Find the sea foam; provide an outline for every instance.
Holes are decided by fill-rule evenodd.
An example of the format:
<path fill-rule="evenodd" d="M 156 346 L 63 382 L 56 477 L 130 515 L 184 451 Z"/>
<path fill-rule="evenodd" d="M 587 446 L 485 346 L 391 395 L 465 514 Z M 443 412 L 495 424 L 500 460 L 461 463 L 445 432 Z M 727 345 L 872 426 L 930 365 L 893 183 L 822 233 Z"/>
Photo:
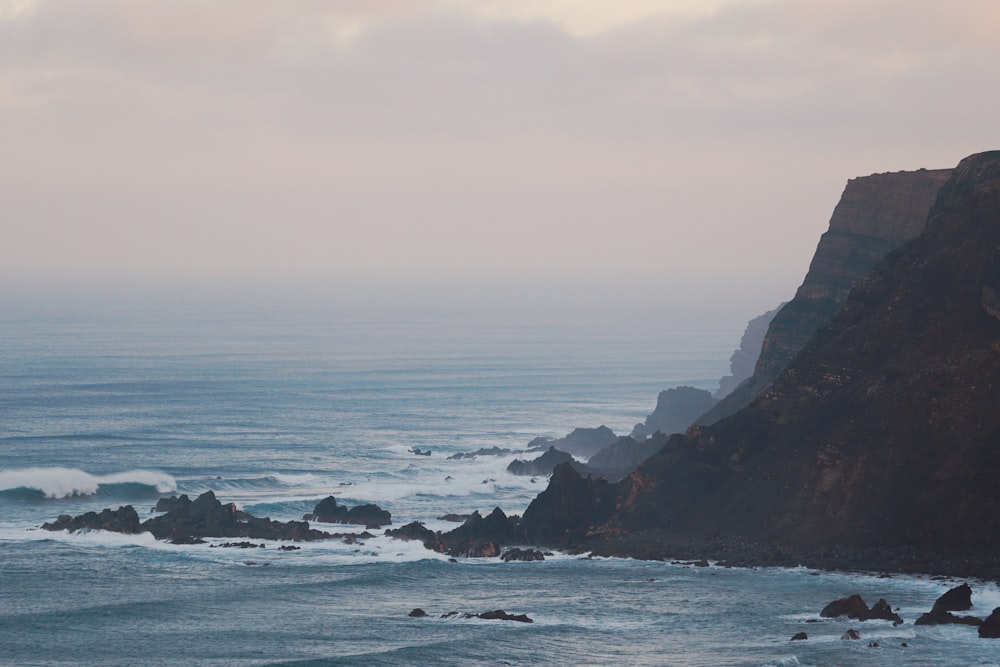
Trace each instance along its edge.
<path fill-rule="evenodd" d="M 159 493 L 167 493 L 176 491 L 178 485 L 173 477 L 163 472 L 146 470 L 133 470 L 105 475 L 93 475 L 80 469 L 53 467 L 39 467 L 18 469 L 0 470 L 0 492 L 7 492 L 25 489 L 35 491 L 47 498 L 62 498 L 97 494 L 103 488 L 118 486 L 134 486 L 147 487 Z"/>

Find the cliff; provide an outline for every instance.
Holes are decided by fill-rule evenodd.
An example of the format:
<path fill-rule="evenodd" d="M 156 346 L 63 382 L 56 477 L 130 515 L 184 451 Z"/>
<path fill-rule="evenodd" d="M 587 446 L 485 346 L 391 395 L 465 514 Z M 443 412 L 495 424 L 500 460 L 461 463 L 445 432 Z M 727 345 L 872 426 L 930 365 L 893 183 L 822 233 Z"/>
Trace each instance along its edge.
<path fill-rule="evenodd" d="M 919 234 L 936 195 L 951 173 L 948 169 L 875 174 L 849 180 L 831 218 L 828 231 L 822 235 L 806 276 L 792 300 L 783 306 L 771 321 L 761 346 L 752 377 L 697 419 L 699 425 L 712 424 L 746 406 L 772 383 L 805 344 L 807 340 L 837 312 L 855 282 L 861 279 L 890 251 Z"/>
<path fill-rule="evenodd" d="M 525 534 L 564 546 L 643 556 L 699 551 L 706 555 L 734 555 L 749 561 L 934 571 L 1000 576 L 995 550 L 1000 536 L 1000 258 L 1000 151 L 966 157 L 941 189 L 921 235 L 892 252 L 850 292 L 838 314 L 811 338 L 772 386 L 746 408 L 718 423 L 673 436 L 662 449 L 623 481 L 606 487 L 583 479 L 567 467 L 558 468 L 545 492 L 528 507 L 521 524 Z M 573 508 L 559 503 L 560 497 L 573 501 Z"/>
<path fill-rule="evenodd" d="M 752 377 L 770 324 L 774 317 L 785 304 L 783 303 L 776 308 L 752 319 L 748 323 L 741 339 L 739 348 L 735 350 L 730 359 L 730 375 L 721 378 L 718 390 L 713 394 L 713 398 L 720 400 L 732 393 L 742 383 Z"/>
<path fill-rule="evenodd" d="M 697 418 L 715 405 L 718 401 L 707 391 L 688 386 L 681 386 L 662 391 L 658 396 L 657 403 L 652 413 L 646 417 L 645 421 L 634 426 L 630 437 L 636 440 L 643 440 L 658 432 L 665 434 L 681 433 L 687 430 Z"/>

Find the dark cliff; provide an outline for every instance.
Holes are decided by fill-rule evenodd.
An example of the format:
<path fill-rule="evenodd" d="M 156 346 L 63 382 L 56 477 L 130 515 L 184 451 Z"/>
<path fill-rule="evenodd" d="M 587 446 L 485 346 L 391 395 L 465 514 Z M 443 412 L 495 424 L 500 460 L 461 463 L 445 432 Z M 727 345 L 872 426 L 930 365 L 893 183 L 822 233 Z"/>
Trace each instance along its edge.
<path fill-rule="evenodd" d="M 744 407 L 768 387 L 801 349 L 813 333 L 822 326 L 837 312 L 854 283 L 864 277 L 887 253 L 920 233 L 929 210 L 941 187 L 951 174 L 951 170 L 923 170 L 876 174 L 849 180 L 831 218 L 828 231 L 822 235 L 804 281 L 791 301 L 784 305 L 771 321 L 763 341 L 752 377 L 697 419 L 699 425 L 712 424 Z"/>
<path fill-rule="evenodd" d="M 765 336 L 772 320 L 779 311 L 786 304 L 782 303 L 775 309 L 764 313 L 750 320 L 747 325 L 740 342 L 740 346 L 733 354 L 730 359 L 730 375 L 720 379 L 718 390 L 712 395 L 716 399 L 722 399 L 731 393 L 741 384 L 752 376 L 764 342 Z"/>
<path fill-rule="evenodd" d="M 672 437 L 664 448 L 623 481 L 609 487 L 583 486 L 569 469 L 556 471 L 548 490 L 526 510 L 522 523 L 533 534 L 557 536 L 552 542 L 610 552 L 650 555 L 697 549 L 761 554 L 768 548 L 805 562 L 919 570 L 935 569 L 926 560 L 886 561 L 888 553 L 951 554 L 949 566 L 997 576 L 994 552 L 1000 540 L 1000 304 L 1000 150 L 963 159 L 938 196 L 921 235 L 892 252 L 850 293 L 837 315 L 811 339 L 771 387 L 746 408 L 720 422 Z M 576 509 L 558 506 L 560 496 L 572 500 Z M 989 555 L 969 566 L 972 553 Z M 845 556 L 867 552 L 868 560 Z"/>

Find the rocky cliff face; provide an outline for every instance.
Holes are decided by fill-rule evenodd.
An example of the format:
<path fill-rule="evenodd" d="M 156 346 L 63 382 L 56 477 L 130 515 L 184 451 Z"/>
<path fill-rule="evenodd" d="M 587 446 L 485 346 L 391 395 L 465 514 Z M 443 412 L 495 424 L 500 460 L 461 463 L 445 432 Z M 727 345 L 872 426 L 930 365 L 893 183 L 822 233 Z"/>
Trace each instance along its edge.
<path fill-rule="evenodd" d="M 750 320 L 741 339 L 739 348 L 735 350 L 730 359 L 730 375 L 720 379 L 718 390 L 713 394 L 713 398 L 720 400 L 732 393 L 737 387 L 752 376 L 763 345 L 766 333 L 773 318 L 785 304 L 783 303 L 773 310 L 764 313 Z"/>
<path fill-rule="evenodd" d="M 941 190 L 921 235 L 891 253 L 850 293 L 837 315 L 814 335 L 770 388 L 744 410 L 713 425 L 672 437 L 663 449 L 622 482 L 605 488 L 576 482 L 572 469 L 558 470 L 548 496 L 531 503 L 522 523 L 538 533 L 561 536 L 559 542 L 619 552 L 664 554 L 692 545 L 710 551 L 724 544 L 760 545 L 787 554 L 839 557 L 848 549 L 875 555 L 861 566 L 885 568 L 884 549 L 956 554 L 967 560 L 974 553 L 993 554 L 1000 536 L 1000 326 L 994 299 L 1000 291 L 1000 150 L 964 159 Z M 560 496 L 576 504 L 574 508 L 558 504 Z"/>
<path fill-rule="evenodd" d="M 887 253 L 920 233 L 929 210 L 941 187 L 951 174 L 951 170 L 923 170 L 878 174 L 850 179 L 831 217 L 828 231 L 821 237 L 807 274 L 795 297 L 773 317 L 764 338 L 752 377 L 696 420 L 701 425 L 711 424 L 743 408 L 769 386 L 800 350 L 813 333 L 822 326 L 837 312 L 854 283 L 864 277 Z"/>
<path fill-rule="evenodd" d="M 715 405 L 718 401 L 707 391 L 688 386 L 681 386 L 662 391 L 658 396 L 657 403 L 652 413 L 646 417 L 645 421 L 634 426 L 631 437 L 636 440 L 643 440 L 658 432 L 665 434 L 681 433 L 694 423 L 697 418 Z"/>

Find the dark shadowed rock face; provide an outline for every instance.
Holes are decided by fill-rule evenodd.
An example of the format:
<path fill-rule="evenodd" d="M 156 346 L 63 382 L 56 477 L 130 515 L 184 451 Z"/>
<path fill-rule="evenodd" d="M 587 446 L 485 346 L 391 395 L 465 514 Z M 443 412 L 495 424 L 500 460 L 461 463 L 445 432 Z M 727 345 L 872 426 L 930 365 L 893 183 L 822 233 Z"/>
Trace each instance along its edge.
<path fill-rule="evenodd" d="M 145 531 L 140 523 L 138 515 L 133 506 L 123 506 L 115 510 L 105 509 L 98 513 L 91 511 L 75 517 L 68 515 L 62 515 L 54 522 L 42 524 L 41 528 L 52 531 L 66 530 L 72 532 L 80 530 L 102 530 L 130 534 L 134 534 Z"/>
<path fill-rule="evenodd" d="M 994 609 L 992 613 L 981 623 L 979 630 L 979 636 L 982 638 L 1000 638 L 1000 607 Z"/>
<path fill-rule="evenodd" d="M 888 255 L 850 294 L 839 313 L 815 335 L 768 390 L 744 410 L 713 425 L 670 437 L 665 447 L 624 480 L 601 493 L 610 501 L 595 502 L 595 494 L 578 475 L 573 485 L 557 475 L 524 515 L 525 526 L 546 526 L 545 534 L 591 544 L 600 536 L 615 536 L 616 544 L 642 540 L 665 551 L 680 545 L 744 544 L 777 546 L 785 553 L 869 554 L 876 569 L 887 549 L 919 549 L 940 554 L 948 550 L 993 550 L 1000 530 L 1000 486 L 995 482 L 1000 460 L 1000 323 L 983 304 L 983 288 L 1000 289 L 1000 151 L 964 159 L 942 190 L 921 235 Z M 920 561 L 906 567 L 923 568 Z"/>
<path fill-rule="evenodd" d="M 427 549 L 442 552 L 446 550 L 445 544 L 441 538 L 440 534 L 434 532 L 427 528 L 421 523 L 416 521 L 405 525 L 397 529 L 390 529 L 385 531 L 384 535 L 397 539 L 405 541 L 421 541 Z"/>
<path fill-rule="evenodd" d="M 500 556 L 500 547 L 513 541 L 518 531 L 518 524 L 497 507 L 485 519 L 477 511 L 472 513 L 463 525 L 440 536 L 448 554 L 455 556 L 478 557 L 487 557 Z"/>
<path fill-rule="evenodd" d="M 717 402 L 710 392 L 688 386 L 681 386 L 660 392 L 655 409 L 641 424 L 636 424 L 631 435 L 635 440 L 643 440 L 658 431 L 667 435 L 684 432 L 696 419 L 714 406 Z"/>
<path fill-rule="evenodd" d="M 375 528 L 391 524 L 391 514 L 374 504 L 364 504 L 350 508 L 338 504 L 333 496 L 329 496 L 318 502 L 312 513 L 304 516 L 304 520 L 328 523 L 333 523 L 363 525 L 367 528 Z"/>
<path fill-rule="evenodd" d="M 622 437 L 603 449 L 588 460 L 587 467 L 592 474 L 604 477 L 610 481 L 617 481 L 633 471 L 646 460 L 661 449 L 666 444 L 667 436 L 660 432 L 656 432 L 646 440 L 638 441 L 631 437 Z"/>
<path fill-rule="evenodd" d="M 557 540 L 601 521 L 612 514 L 614 498 L 607 480 L 581 477 L 569 464 L 563 464 L 555 468 L 548 487 L 532 501 L 522 517 L 520 527 L 521 533 L 527 541 L 546 540 Z"/>
<path fill-rule="evenodd" d="M 859 594 L 854 594 L 846 598 L 835 600 L 824 607 L 820 614 L 821 617 L 834 618 L 845 616 L 852 619 L 859 619 L 868 614 L 870 609 Z"/>
<path fill-rule="evenodd" d="M 935 602 L 931 611 L 942 611 L 946 612 L 955 611 L 963 611 L 971 609 L 973 605 L 971 600 L 972 590 L 968 583 L 964 583 L 951 589 L 939 597 Z"/>
<path fill-rule="evenodd" d="M 831 218 L 828 230 L 821 238 L 806 276 L 793 299 L 782 307 L 772 319 L 761 346 L 752 377 L 696 420 L 699 425 L 708 425 L 734 413 L 748 404 L 771 384 L 817 330 L 837 312 L 855 282 L 860 280 L 889 252 L 920 233 L 935 198 L 952 171 L 946 169 L 876 174 L 850 179 Z"/>
<path fill-rule="evenodd" d="M 560 451 L 585 458 L 593 455 L 612 442 L 617 438 L 614 431 L 603 425 L 596 428 L 577 428 L 563 438 L 556 439 L 540 437 L 528 442 L 528 450 L 548 450 L 554 448 Z"/>

